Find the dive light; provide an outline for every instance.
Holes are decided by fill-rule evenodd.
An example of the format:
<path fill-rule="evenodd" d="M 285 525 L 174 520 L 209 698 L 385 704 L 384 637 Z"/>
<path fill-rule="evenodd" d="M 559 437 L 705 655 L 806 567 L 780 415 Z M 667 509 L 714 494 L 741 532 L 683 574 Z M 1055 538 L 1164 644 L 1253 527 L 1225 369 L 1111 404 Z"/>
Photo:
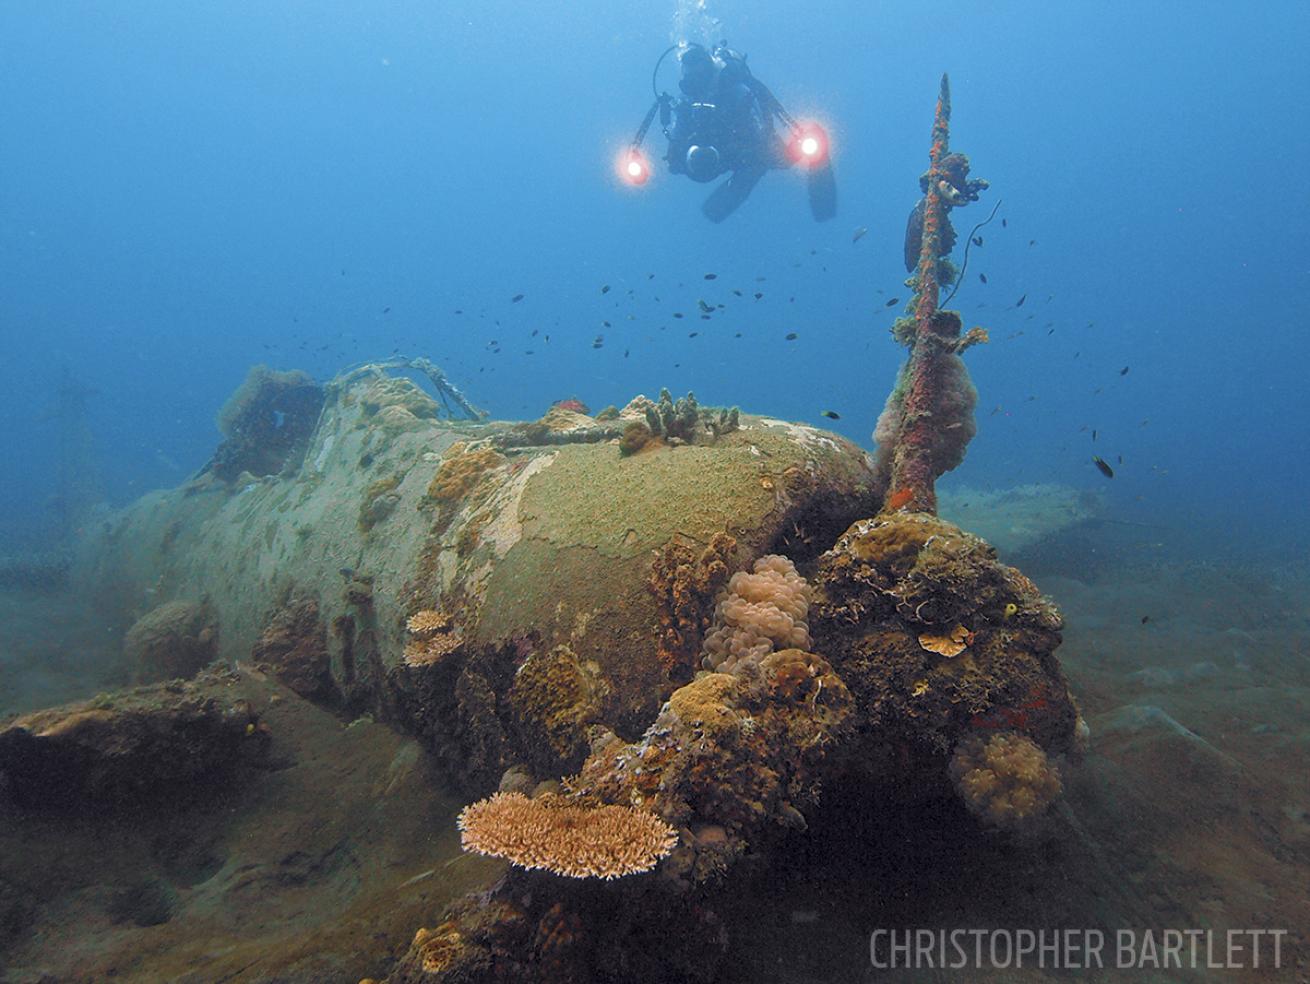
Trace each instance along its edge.
<path fill-rule="evenodd" d="M 818 123 L 811 121 L 802 121 L 795 125 L 788 147 L 788 155 L 793 162 L 813 167 L 824 163 L 828 158 L 830 146 L 827 133 Z"/>

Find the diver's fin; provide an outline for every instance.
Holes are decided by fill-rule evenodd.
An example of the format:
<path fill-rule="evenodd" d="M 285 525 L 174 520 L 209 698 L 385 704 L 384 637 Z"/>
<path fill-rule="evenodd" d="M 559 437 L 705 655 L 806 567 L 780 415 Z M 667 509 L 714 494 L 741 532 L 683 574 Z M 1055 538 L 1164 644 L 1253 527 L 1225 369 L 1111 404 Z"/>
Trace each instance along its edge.
<path fill-rule="evenodd" d="M 744 202 L 766 171 L 766 167 L 753 167 L 734 171 L 730 178 L 715 188 L 702 205 L 702 213 L 711 221 L 717 223 L 724 221 Z"/>
<path fill-rule="evenodd" d="M 837 210 L 837 191 L 830 161 L 825 161 L 820 165 L 810 168 L 807 178 L 807 188 L 809 203 L 814 220 L 821 222 L 834 218 Z"/>

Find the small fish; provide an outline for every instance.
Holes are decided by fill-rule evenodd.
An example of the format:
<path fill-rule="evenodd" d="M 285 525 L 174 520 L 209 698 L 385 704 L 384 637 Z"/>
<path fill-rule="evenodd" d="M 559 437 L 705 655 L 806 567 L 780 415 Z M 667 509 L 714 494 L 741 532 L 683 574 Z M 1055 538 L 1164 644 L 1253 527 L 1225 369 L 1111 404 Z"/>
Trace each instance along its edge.
<path fill-rule="evenodd" d="M 832 410 L 824 410 L 820 412 L 823 417 L 834 420 L 840 420 L 840 414 Z"/>
<path fill-rule="evenodd" d="M 753 296 L 756 301 L 761 300 L 764 295 L 760 292 L 756 292 Z"/>
<path fill-rule="evenodd" d="M 684 314 L 680 312 L 675 312 L 672 316 L 676 319 L 680 319 L 684 318 Z"/>
<path fill-rule="evenodd" d="M 353 579 L 355 575 L 354 569 L 344 567 L 339 569 L 338 573 L 344 578 L 349 579 Z"/>
<path fill-rule="evenodd" d="M 1003 228 L 1008 227 L 1008 223 L 1007 219 L 1003 217 L 1002 220 L 1002 226 Z"/>
<path fill-rule="evenodd" d="M 785 340 L 790 341 L 795 340 L 799 337 L 797 332 L 791 332 L 785 335 Z"/>
<path fill-rule="evenodd" d="M 1112 479 L 1114 476 L 1114 472 L 1110 465 L 1105 460 L 1098 456 L 1093 456 L 1092 461 L 1101 473 L 1106 477 Z"/>
<path fill-rule="evenodd" d="M 1030 240 L 1028 244 L 1030 247 L 1036 245 L 1037 240 L 1033 239 L 1034 240 Z"/>
<path fill-rule="evenodd" d="M 648 273 L 648 280 L 652 280 L 656 277 L 654 273 Z"/>
<path fill-rule="evenodd" d="M 742 291 L 733 288 L 732 293 L 738 297 L 742 297 L 743 295 Z"/>
<path fill-rule="evenodd" d="M 1098 433 L 1096 429 L 1091 430 L 1091 440 L 1096 441 Z"/>
<path fill-rule="evenodd" d="M 713 313 L 714 307 L 702 299 L 698 299 L 698 306 L 703 313 Z"/>
<path fill-rule="evenodd" d="M 519 302 L 523 300 L 525 295 L 522 293 L 514 295 L 511 299 L 511 303 L 515 303 Z"/>
<path fill-rule="evenodd" d="M 979 273 L 979 278 L 981 283 L 987 284 L 987 276 L 983 273 Z"/>
<path fill-rule="evenodd" d="M 899 297 L 894 297 L 886 301 L 884 307 L 890 307 L 894 306 L 900 301 Z"/>
<path fill-rule="evenodd" d="M 611 328 L 612 324 L 608 320 L 604 320 L 603 322 L 603 326 L 607 328 Z"/>
<path fill-rule="evenodd" d="M 606 284 L 601 286 L 600 291 L 601 295 L 607 294 L 611 289 L 610 285 Z"/>
<path fill-rule="evenodd" d="M 718 275 L 715 273 L 706 273 L 703 278 L 708 281 L 712 281 L 716 279 Z"/>
<path fill-rule="evenodd" d="M 1150 615 L 1143 615 L 1140 620 L 1140 624 L 1145 625 L 1150 621 Z"/>
<path fill-rule="evenodd" d="M 391 310 L 392 309 L 388 306 L 383 309 L 382 313 L 385 315 L 385 314 L 389 314 Z"/>
<path fill-rule="evenodd" d="M 1015 308 L 1022 307 L 1026 300 L 1026 294 L 1019 298 L 1015 305 Z"/>
<path fill-rule="evenodd" d="M 1125 365 L 1119 372 L 1119 376 L 1124 376 L 1128 374 L 1130 367 Z"/>
<path fill-rule="evenodd" d="M 854 230 L 852 237 L 852 243 L 856 243 L 867 234 L 868 228 L 864 226 L 861 226 Z"/>
<path fill-rule="evenodd" d="M 688 337 L 690 338 L 694 338 L 698 336 L 700 332 L 694 331 L 693 331 L 689 333 Z"/>
<path fill-rule="evenodd" d="M 974 236 L 971 241 L 974 245 L 979 247 L 983 247 L 983 237 L 979 236 Z"/>

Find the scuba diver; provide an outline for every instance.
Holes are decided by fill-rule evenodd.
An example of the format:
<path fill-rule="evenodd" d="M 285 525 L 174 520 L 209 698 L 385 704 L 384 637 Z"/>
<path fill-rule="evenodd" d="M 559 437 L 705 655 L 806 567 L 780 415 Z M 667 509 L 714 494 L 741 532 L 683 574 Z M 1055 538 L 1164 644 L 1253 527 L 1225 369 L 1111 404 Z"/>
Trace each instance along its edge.
<path fill-rule="evenodd" d="M 768 88 L 751 73 L 744 56 L 721 43 L 710 50 L 699 44 L 673 45 L 657 61 L 651 82 L 657 96 L 627 153 L 620 172 L 631 184 L 645 184 L 650 171 L 639 147 L 657 112 L 669 147 L 664 157 L 672 174 L 682 174 L 699 183 L 708 183 L 729 175 L 707 198 L 701 210 L 712 222 L 722 222 L 742 204 L 766 172 L 801 165 L 807 169 L 809 202 L 814 219 L 825 222 L 836 214 L 836 187 L 829 158 L 826 133 L 816 124 L 798 122 L 788 114 Z M 659 91 L 656 82 L 662 61 L 673 51 L 679 51 L 681 99 Z M 775 118 L 788 129 L 785 137 L 775 130 Z"/>

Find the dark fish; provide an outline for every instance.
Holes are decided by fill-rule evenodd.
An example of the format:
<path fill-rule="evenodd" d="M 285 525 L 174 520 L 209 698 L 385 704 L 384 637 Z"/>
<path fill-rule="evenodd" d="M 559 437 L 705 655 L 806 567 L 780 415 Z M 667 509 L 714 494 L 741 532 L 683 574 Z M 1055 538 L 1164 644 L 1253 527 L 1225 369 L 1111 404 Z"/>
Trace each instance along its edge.
<path fill-rule="evenodd" d="M 886 301 L 884 307 L 890 307 L 894 306 L 901 300 L 897 297 L 893 297 Z"/>
<path fill-rule="evenodd" d="M 612 324 L 607 320 L 603 320 L 603 326 L 607 328 L 611 328 Z"/>
<path fill-rule="evenodd" d="M 717 279 L 717 274 L 713 273 L 708 273 L 704 275 L 704 280 L 711 281 Z"/>
<path fill-rule="evenodd" d="M 1003 217 L 1002 220 L 1002 226 L 1003 228 L 1008 227 L 1008 223 L 1007 219 Z"/>
<path fill-rule="evenodd" d="M 684 314 L 680 312 L 675 312 L 672 316 L 676 319 L 682 319 L 684 316 Z"/>
<path fill-rule="evenodd" d="M 1031 240 L 1030 240 L 1028 244 L 1030 247 L 1035 245 L 1037 241 L 1035 239 Z"/>
<path fill-rule="evenodd" d="M 531 333 L 530 337 L 535 337 L 539 334 L 539 329 L 533 329 Z"/>
<path fill-rule="evenodd" d="M 392 309 L 388 306 L 383 309 L 382 313 L 385 315 L 385 314 L 389 314 L 391 310 Z"/>
<path fill-rule="evenodd" d="M 907 220 L 903 246 L 903 258 L 907 272 L 913 272 L 918 264 L 921 250 L 926 199 L 920 199 L 911 212 Z"/>
<path fill-rule="evenodd" d="M 1026 293 L 1015 303 L 1015 308 L 1022 307 L 1026 300 Z"/>
<path fill-rule="evenodd" d="M 1098 431 L 1094 428 L 1091 432 L 1091 440 L 1096 441 Z"/>
<path fill-rule="evenodd" d="M 698 299 L 698 305 L 702 312 L 707 313 L 711 313 L 715 308 L 702 299 Z"/>
<path fill-rule="evenodd" d="M 852 243 L 856 243 L 867 234 L 868 230 L 867 227 L 861 226 L 854 230 L 852 237 Z"/>
<path fill-rule="evenodd" d="M 736 289 L 733 289 L 732 293 L 736 296 L 738 297 L 742 297 L 743 295 L 741 291 Z"/>
<path fill-rule="evenodd" d="M 1151 616 L 1147 615 L 1143 615 L 1140 621 L 1140 624 L 1145 625 L 1149 622 Z"/>
<path fill-rule="evenodd" d="M 346 567 L 342 567 L 338 572 L 341 576 L 347 579 L 353 579 L 355 575 L 355 571 L 353 569 Z"/>
<path fill-rule="evenodd" d="M 983 245 L 983 237 L 979 236 L 972 237 L 972 242 L 975 246 L 982 247 Z"/>
<path fill-rule="evenodd" d="M 607 284 L 602 286 L 600 289 L 600 293 L 603 295 L 609 292 L 611 288 L 610 285 Z"/>
<path fill-rule="evenodd" d="M 794 332 L 789 332 L 784 338 L 789 341 L 798 339 L 798 333 Z"/>
<path fill-rule="evenodd" d="M 829 419 L 835 420 L 839 420 L 840 416 L 837 412 L 830 410 L 822 410 L 821 415 Z"/>
<path fill-rule="evenodd" d="M 463 310 L 461 309 L 455 309 L 454 312 L 455 315 L 461 315 L 463 314 Z"/>
<path fill-rule="evenodd" d="M 1119 375 L 1124 376 L 1129 373 L 1129 366 L 1125 366 L 1119 371 Z"/>
<path fill-rule="evenodd" d="M 510 303 L 515 303 L 519 302 L 524 299 L 525 294 L 520 293 L 513 296 Z"/>
<path fill-rule="evenodd" d="M 1123 464 L 1123 458 L 1121 454 L 1117 456 L 1117 463 L 1122 466 Z"/>
<path fill-rule="evenodd" d="M 762 292 L 757 292 L 753 294 L 754 299 L 758 301 L 760 299 L 764 296 Z"/>
<path fill-rule="evenodd" d="M 1114 472 L 1110 465 L 1099 456 L 1093 456 L 1093 462 L 1101 473 L 1106 477 L 1112 479 L 1114 476 Z"/>
<path fill-rule="evenodd" d="M 689 333 L 688 337 L 690 338 L 694 338 L 698 336 L 699 332 L 694 331 Z"/>
<path fill-rule="evenodd" d="M 734 335 L 735 338 L 739 338 L 743 337 L 743 336 L 742 332 L 736 332 Z"/>
<path fill-rule="evenodd" d="M 979 277 L 981 283 L 986 284 L 988 282 L 985 274 L 980 272 Z"/>
<path fill-rule="evenodd" d="M 656 274 L 652 273 L 648 273 L 648 280 L 653 280 Z"/>

